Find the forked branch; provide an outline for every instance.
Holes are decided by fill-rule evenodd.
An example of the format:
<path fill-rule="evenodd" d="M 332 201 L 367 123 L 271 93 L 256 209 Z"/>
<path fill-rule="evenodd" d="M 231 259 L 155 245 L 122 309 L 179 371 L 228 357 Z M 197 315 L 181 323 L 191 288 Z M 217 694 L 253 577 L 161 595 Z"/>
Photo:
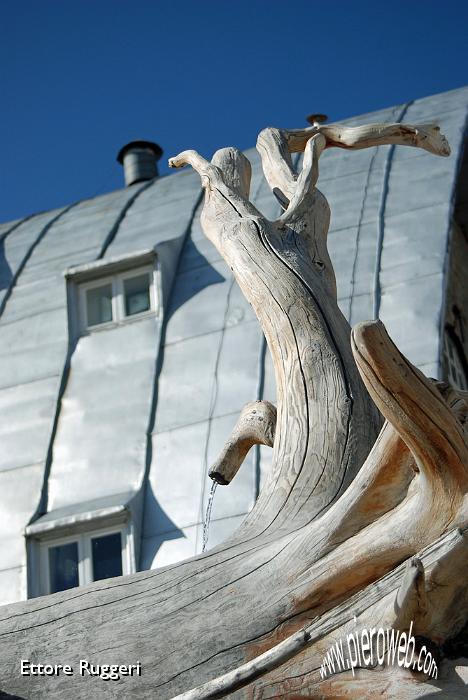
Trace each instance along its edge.
<path fill-rule="evenodd" d="M 412 125 L 395 123 L 396 124 L 370 124 L 357 127 L 350 127 L 338 124 L 320 125 L 294 130 L 267 128 L 260 132 L 257 142 L 257 149 L 262 159 L 262 165 L 265 176 L 273 192 L 277 197 L 284 209 L 288 208 L 293 197 L 297 206 L 299 174 L 294 167 L 291 154 L 305 152 L 308 142 L 321 134 L 324 140 L 317 153 L 317 159 L 323 149 L 334 147 L 357 150 L 382 145 L 401 145 L 421 148 L 436 155 L 450 156 L 450 148 L 446 138 L 435 124 Z M 305 154 L 303 167 L 308 171 L 309 167 Z"/>
<path fill-rule="evenodd" d="M 347 522 L 353 525 L 367 515 L 371 522 L 354 535 L 346 525 L 347 539 L 297 577 L 292 608 L 287 613 L 313 609 L 330 603 L 347 591 L 355 590 L 380 576 L 404 559 L 412 555 L 451 528 L 465 524 L 467 516 L 466 506 L 468 486 L 468 449 L 462 424 L 434 385 L 403 356 L 389 338 L 382 323 L 378 321 L 360 324 L 353 329 L 352 345 L 358 368 L 369 391 L 389 423 L 382 431 L 394 430 L 406 444 L 413 460 L 410 464 L 415 472 L 402 501 L 373 520 L 369 512 L 375 480 L 372 476 L 372 470 L 382 473 L 372 451 L 362 470 L 366 477 L 362 492 L 360 474 L 345 493 L 322 519 L 312 523 L 296 543 L 297 551 L 307 546 L 317 529 L 326 524 L 340 531 Z M 342 503 L 352 504 L 344 518 L 335 516 L 344 510 Z M 403 472 L 400 483 L 404 484 L 407 477 Z M 409 463 L 402 461 L 405 473 Z"/>

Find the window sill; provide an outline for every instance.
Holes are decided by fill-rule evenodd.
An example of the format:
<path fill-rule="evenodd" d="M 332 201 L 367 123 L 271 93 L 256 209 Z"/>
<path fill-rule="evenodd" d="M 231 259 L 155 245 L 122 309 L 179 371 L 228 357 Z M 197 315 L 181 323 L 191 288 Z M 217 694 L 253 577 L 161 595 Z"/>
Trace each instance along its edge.
<path fill-rule="evenodd" d="M 95 334 L 95 333 L 126 326 L 153 317 L 156 321 L 160 320 L 158 312 L 153 310 L 125 317 L 122 319 L 95 325 L 82 330 L 80 334 L 83 337 Z"/>

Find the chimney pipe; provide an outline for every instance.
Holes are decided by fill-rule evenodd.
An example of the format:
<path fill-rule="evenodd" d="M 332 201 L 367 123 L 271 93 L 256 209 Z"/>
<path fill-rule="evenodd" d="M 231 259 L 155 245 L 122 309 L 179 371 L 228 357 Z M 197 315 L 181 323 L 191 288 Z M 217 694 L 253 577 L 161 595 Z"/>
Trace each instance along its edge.
<path fill-rule="evenodd" d="M 328 120 L 328 116 L 324 114 L 318 113 L 313 113 L 306 117 L 306 120 L 313 126 L 318 126 L 322 123 L 326 122 Z"/>
<path fill-rule="evenodd" d="M 129 186 L 136 183 L 150 180 L 158 176 L 157 161 L 161 158 L 163 151 L 159 145 L 149 141 L 137 140 L 128 143 L 122 147 L 117 156 L 117 160 L 124 168 L 125 185 Z"/>

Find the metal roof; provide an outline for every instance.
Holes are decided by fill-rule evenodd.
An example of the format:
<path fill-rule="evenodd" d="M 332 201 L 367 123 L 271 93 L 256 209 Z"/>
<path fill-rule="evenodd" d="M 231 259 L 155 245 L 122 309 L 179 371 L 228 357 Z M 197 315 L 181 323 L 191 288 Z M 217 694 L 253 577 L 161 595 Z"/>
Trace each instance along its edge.
<path fill-rule="evenodd" d="M 274 377 L 259 325 L 218 253 L 202 233 L 199 220 L 201 193 L 198 175 L 186 170 L 0 227 L 0 397 L 2 448 L 0 459 L 0 602 L 26 598 L 26 570 L 25 527 L 42 514 L 48 524 L 96 510 L 96 503 L 124 503 L 135 493 L 134 517 L 141 532 L 140 569 L 151 568 L 194 555 L 201 548 L 203 519 L 209 488 L 206 473 L 233 426 L 243 404 L 258 397 L 275 401 Z M 468 87 L 347 120 L 349 124 L 380 121 L 439 122 L 453 149 L 446 160 L 416 149 L 389 146 L 353 152 L 333 148 L 321 156 L 319 187 L 329 199 L 332 212 L 329 246 L 337 277 L 340 306 L 352 324 L 379 314 L 402 351 L 429 376 L 440 376 L 440 333 L 444 303 L 446 262 L 454 192 L 468 108 Z M 163 314 L 70 340 L 65 270 L 118 259 L 155 248 L 159 263 Z M 254 503 L 260 475 L 268 469 L 270 455 L 267 447 L 251 454 L 230 487 L 217 489 L 213 510 L 210 546 L 231 533 Z M 253 164 L 252 199 L 267 217 L 275 217 L 279 210 L 264 180 L 256 150 L 245 152 Z"/>

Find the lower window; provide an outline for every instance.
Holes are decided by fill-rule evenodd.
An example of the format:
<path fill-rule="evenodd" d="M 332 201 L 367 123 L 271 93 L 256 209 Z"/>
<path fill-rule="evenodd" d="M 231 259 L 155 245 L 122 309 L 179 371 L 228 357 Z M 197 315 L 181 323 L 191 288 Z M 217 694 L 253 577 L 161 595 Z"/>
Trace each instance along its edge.
<path fill-rule="evenodd" d="M 129 572 L 125 532 L 121 530 L 106 530 L 72 536 L 41 543 L 41 587 L 43 593 L 54 593 L 92 582 L 123 575 Z"/>

